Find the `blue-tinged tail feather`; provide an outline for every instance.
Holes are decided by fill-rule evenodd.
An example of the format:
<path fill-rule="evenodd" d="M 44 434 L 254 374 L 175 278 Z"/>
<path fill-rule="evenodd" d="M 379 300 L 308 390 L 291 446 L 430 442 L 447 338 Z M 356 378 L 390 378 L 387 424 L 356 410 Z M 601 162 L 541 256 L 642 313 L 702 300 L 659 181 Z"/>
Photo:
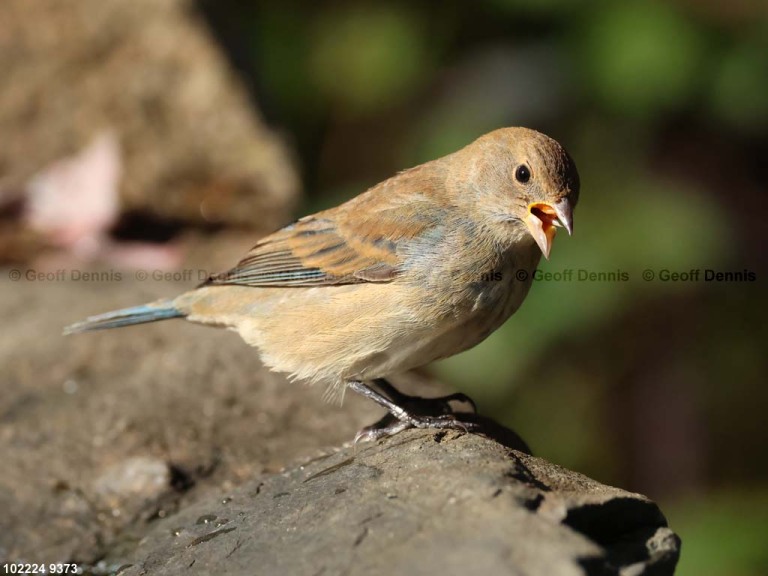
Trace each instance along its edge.
<path fill-rule="evenodd" d="M 89 317 L 82 321 L 68 326 L 64 330 L 65 335 L 83 332 L 115 328 L 185 316 L 173 304 L 172 300 L 164 300 L 139 306 L 117 310 L 94 316 Z"/>

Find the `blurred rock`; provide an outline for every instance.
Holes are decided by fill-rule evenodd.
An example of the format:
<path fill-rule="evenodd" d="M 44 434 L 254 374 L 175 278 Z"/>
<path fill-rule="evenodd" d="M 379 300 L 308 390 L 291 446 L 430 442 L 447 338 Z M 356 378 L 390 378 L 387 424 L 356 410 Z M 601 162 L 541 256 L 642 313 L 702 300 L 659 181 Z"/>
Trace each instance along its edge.
<path fill-rule="evenodd" d="M 30 181 L 61 159 L 81 153 L 101 133 L 115 134 L 121 175 L 119 187 L 122 211 L 137 211 L 166 219 L 201 225 L 213 223 L 247 226 L 265 233 L 286 222 L 299 193 L 299 181 L 284 143 L 259 117 L 245 89 L 214 42 L 191 0 L 85 0 L 77 2 L 6 0 L 0 4 L 0 67 L 3 71 L 4 88 L 0 93 L 0 130 L 4 140 L 0 152 L 0 212 L 7 216 L 7 208 L 20 202 Z M 0 246 L 13 244 L 14 251 L 35 250 L 35 240 L 3 239 Z"/>
<path fill-rule="evenodd" d="M 155 499 L 171 488 L 171 470 L 167 463 L 158 458 L 138 457 L 133 457 L 108 467 L 93 483 L 93 491 L 106 505 L 119 512 L 121 508 L 130 507 L 133 501 L 143 501 Z"/>
<path fill-rule="evenodd" d="M 249 574 L 258 566 L 258 573 L 304 575 L 328 574 L 411 575 L 524 574 L 534 576 L 581 574 L 672 575 L 681 545 L 655 504 L 644 497 L 604 485 L 539 459 L 514 451 L 481 436 L 429 431 L 408 431 L 375 444 L 349 447 L 278 474 L 255 479 L 238 489 L 197 504 L 159 523 L 126 559 L 112 558 L 114 564 L 132 564 L 121 572 L 122 576 L 188 574 Z"/>

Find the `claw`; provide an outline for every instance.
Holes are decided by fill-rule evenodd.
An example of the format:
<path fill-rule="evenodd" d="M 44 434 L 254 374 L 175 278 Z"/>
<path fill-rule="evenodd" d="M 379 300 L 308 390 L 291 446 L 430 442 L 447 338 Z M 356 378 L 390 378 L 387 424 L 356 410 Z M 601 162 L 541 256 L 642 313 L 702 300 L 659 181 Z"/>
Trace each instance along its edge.
<path fill-rule="evenodd" d="M 390 412 L 373 425 L 364 428 L 358 432 L 354 439 L 355 443 L 374 440 L 395 434 L 409 428 L 422 428 L 453 429 L 468 433 L 477 428 L 476 424 L 459 419 L 452 410 L 450 402 L 455 401 L 468 403 L 476 413 L 476 405 L 469 397 L 461 393 L 452 394 L 444 397 L 431 399 L 407 396 L 398 391 L 386 381 L 375 381 L 381 388 L 388 391 L 387 395 L 362 382 L 352 381 L 347 385 L 357 392 L 369 398 Z"/>

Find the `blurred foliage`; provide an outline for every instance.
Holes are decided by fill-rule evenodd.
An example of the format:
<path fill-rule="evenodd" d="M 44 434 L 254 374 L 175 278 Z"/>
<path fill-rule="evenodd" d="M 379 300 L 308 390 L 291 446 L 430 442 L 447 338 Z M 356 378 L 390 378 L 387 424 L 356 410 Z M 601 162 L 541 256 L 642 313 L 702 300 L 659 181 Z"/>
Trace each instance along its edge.
<path fill-rule="evenodd" d="M 733 42 L 719 56 L 714 75 L 710 99 L 713 113 L 727 123 L 735 126 L 742 130 L 758 134 L 768 129 L 768 67 L 765 62 L 768 52 L 768 24 L 764 20 L 755 24 L 742 41 Z"/>
<path fill-rule="evenodd" d="M 310 59 L 310 72 L 318 90 L 349 112 L 367 112 L 376 110 L 401 100 L 420 88 L 420 79 L 424 74 L 426 63 L 426 52 L 418 19 L 406 11 L 377 6 L 373 8 L 360 7 L 356 9 L 324 12 L 314 26 Z"/>
<path fill-rule="evenodd" d="M 673 506 L 670 512 L 675 519 L 675 528 L 686 535 L 683 546 L 683 553 L 677 571 L 678 576 L 733 576 L 753 574 L 765 574 L 768 570 L 768 549 L 765 545 L 765 520 L 768 516 L 768 493 L 748 491 L 737 495 L 731 493 L 711 494 L 702 499 L 689 498 Z"/>
<path fill-rule="evenodd" d="M 761 225 L 765 212 L 768 111 L 768 8 L 763 0 L 733 1 L 484 0 L 476 2 L 333 2 L 326 6 L 308 2 L 203 2 L 219 27 L 244 40 L 235 59 L 256 81 L 256 97 L 271 122 L 283 128 L 297 146 L 309 195 L 303 213 L 336 204 L 401 169 L 453 151 L 483 133 L 503 125 L 525 125 L 542 130 L 564 143 L 578 164 L 583 184 L 573 238 L 559 237 L 544 271 L 626 272 L 627 282 L 537 281 L 519 313 L 481 346 L 435 366 L 437 373 L 478 400 L 481 410 L 516 428 L 543 457 L 659 499 L 684 541 L 681 574 L 759 574 L 768 566 L 762 537 L 768 532 L 765 492 L 768 487 L 768 429 L 762 424 L 768 399 L 768 323 L 765 286 L 768 270 Z M 754 272 L 756 282 L 661 281 L 659 272 L 707 269 Z M 654 271 L 654 281 L 644 281 L 643 270 Z"/>
<path fill-rule="evenodd" d="M 663 111 L 684 105 L 689 101 L 702 77 L 701 73 L 707 56 L 704 31 L 672 4 L 639 0 L 631 0 L 627 2 L 612 3 L 588 16 L 581 32 L 584 36 L 581 65 L 586 72 L 589 84 L 602 105 L 610 110 L 650 121 Z"/>

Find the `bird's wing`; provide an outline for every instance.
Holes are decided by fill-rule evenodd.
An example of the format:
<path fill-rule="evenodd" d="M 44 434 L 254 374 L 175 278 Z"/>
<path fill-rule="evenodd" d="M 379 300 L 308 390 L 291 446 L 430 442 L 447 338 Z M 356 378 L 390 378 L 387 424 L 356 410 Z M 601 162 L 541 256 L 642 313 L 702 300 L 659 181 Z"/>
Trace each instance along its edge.
<path fill-rule="evenodd" d="M 390 196 L 369 193 L 339 207 L 303 218 L 264 238 L 231 270 L 211 277 L 203 285 L 238 285 L 258 287 L 297 287 L 324 286 L 370 282 L 390 282 L 400 273 L 403 260 L 403 245 L 439 224 L 441 211 L 420 195 L 412 195 L 409 200 L 401 194 Z"/>

